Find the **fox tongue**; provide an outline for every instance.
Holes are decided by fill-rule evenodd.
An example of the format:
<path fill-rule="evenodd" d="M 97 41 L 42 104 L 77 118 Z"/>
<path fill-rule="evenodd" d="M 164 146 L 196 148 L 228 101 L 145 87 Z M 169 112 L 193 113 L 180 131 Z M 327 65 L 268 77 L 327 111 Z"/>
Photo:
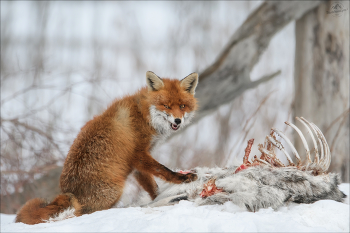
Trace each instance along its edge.
<path fill-rule="evenodd" d="M 171 126 L 175 131 L 178 127 L 179 126 L 175 124 L 171 124 Z"/>

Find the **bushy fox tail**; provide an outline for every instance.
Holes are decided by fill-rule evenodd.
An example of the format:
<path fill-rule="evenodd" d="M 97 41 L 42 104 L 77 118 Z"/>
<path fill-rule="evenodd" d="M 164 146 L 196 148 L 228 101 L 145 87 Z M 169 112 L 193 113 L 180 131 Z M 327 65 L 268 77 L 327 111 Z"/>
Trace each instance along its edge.
<path fill-rule="evenodd" d="M 35 224 L 42 223 L 54 216 L 57 215 L 65 210 L 70 207 L 75 207 L 76 211 L 80 206 L 73 194 L 67 193 L 69 194 L 61 194 L 56 197 L 51 203 L 49 203 L 43 199 L 38 198 L 30 200 L 18 211 L 15 222 L 20 222 L 31 225 Z"/>

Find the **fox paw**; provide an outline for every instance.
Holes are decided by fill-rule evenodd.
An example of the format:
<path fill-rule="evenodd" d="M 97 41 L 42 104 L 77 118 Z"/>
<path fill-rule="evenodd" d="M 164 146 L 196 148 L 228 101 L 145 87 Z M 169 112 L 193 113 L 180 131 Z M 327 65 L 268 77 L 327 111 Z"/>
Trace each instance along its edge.
<path fill-rule="evenodd" d="M 183 181 L 181 182 L 188 183 L 194 181 L 198 179 L 198 176 L 196 174 L 192 173 L 188 173 L 183 176 Z"/>

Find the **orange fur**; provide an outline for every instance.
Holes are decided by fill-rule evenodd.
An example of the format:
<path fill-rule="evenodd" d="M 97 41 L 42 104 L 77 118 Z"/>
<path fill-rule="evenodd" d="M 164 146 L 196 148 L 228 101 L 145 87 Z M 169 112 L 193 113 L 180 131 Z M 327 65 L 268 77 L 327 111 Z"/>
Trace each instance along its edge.
<path fill-rule="evenodd" d="M 66 194 L 59 195 L 54 201 L 49 204 L 39 199 L 34 199 L 26 203 L 17 215 L 16 222 L 23 222 L 29 224 L 39 223 L 70 206 L 74 206 L 76 216 L 110 208 L 118 201 L 123 191 L 125 180 L 130 173 L 135 170 L 134 176 L 142 187 L 149 193 L 153 200 L 157 195 L 157 184 L 152 176 L 156 176 L 173 183 L 189 182 L 198 179 L 194 173 L 184 174 L 174 172 L 162 165 L 152 158 L 150 151 L 154 146 L 159 133 L 151 124 L 150 106 L 154 106 L 157 110 L 177 118 L 183 117 L 185 113 L 196 111 L 197 104 L 193 94 L 195 86 L 190 90 L 192 82 L 197 86 L 198 78 L 197 74 L 192 74 L 190 78 L 185 77 L 186 86 L 183 81 L 157 78 L 154 74 L 148 72 L 147 75 L 151 75 L 151 79 L 147 78 L 149 86 L 142 89 L 135 94 L 116 100 L 100 115 L 96 116 L 84 125 L 72 145 L 66 158 L 60 180 L 61 191 Z M 154 82 L 158 85 L 153 86 Z"/>
<path fill-rule="evenodd" d="M 66 195 L 58 195 L 51 203 L 47 203 L 45 200 L 37 198 L 29 201 L 22 207 L 16 217 L 16 222 L 22 222 L 28 224 L 36 224 L 41 223 L 48 219 L 55 214 L 59 213 L 64 210 L 68 208 L 71 204 L 70 201 L 70 197 Z"/>

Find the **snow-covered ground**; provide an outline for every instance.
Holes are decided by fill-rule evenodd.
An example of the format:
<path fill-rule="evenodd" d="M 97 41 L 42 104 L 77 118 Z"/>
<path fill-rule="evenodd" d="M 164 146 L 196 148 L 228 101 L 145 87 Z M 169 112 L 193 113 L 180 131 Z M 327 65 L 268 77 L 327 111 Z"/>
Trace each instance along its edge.
<path fill-rule="evenodd" d="M 349 197 L 347 197 L 344 203 L 327 200 L 318 201 L 312 204 L 298 204 L 292 203 L 275 211 L 271 208 L 266 209 L 262 209 L 255 213 L 249 212 L 227 201 L 224 205 L 196 206 L 192 202 L 186 201 L 180 201 L 180 203 L 173 206 L 150 208 L 133 207 L 125 208 L 117 208 L 96 212 L 89 215 L 85 215 L 51 223 L 46 223 L 34 225 L 26 225 L 22 223 L 14 223 L 15 215 L 11 215 L 1 214 L 1 232 L 110 232 L 194 232 L 225 232 L 282 232 L 286 231 L 293 232 L 349 232 Z M 340 184 L 340 189 L 349 196 L 349 184 Z"/>

